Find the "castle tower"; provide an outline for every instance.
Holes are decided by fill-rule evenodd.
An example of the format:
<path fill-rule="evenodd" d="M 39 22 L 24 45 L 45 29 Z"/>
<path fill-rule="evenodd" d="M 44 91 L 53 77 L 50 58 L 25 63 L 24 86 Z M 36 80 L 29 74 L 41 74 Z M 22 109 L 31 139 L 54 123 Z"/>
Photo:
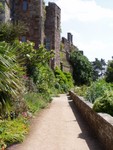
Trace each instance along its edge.
<path fill-rule="evenodd" d="M 38 48 L 40 44 L 43 44 L 44 34 L 44 13 L 43 0 L 11 0 L 12 2 L 12 7 L 11 11 L 12 19 L 15 23 L 22 22 L 25 24 L 28 29 L 28 31 L 26 35 L 22 37 L 21 38 L 22 42 L 23 41 L 29 40 L 35 43 L 35 48 Z"/>
<path fill-rule="evenodd" d="M 47 7 L 46 5 L 46 14 L 45 29 L 45 45 L 48 50 L 54 50 L 54 52 L 55 56 L 53 60 L 51 60 L 51 68 L 53 68 L 53 70 L 56 66 L 60 66 L 60 27 L 61 13 L 61 9 L 54 3 L 49 3 Z"/>

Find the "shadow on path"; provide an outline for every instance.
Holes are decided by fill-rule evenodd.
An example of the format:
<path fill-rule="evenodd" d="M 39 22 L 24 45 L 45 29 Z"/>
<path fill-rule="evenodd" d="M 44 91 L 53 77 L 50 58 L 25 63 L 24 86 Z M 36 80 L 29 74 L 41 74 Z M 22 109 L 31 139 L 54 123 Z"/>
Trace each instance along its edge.
<path fill-rule="evenodd" d="M 88 124 L 84 119 L 76 107 L 73 101 L 73 100 L 70 99 L 70 96 L 68 96 L 68 102 L 76 118 L 75 122 L 76 121 L 77 121 L 81 129 L 82 133 L 81 132 L 78 136 L 78 138 L 84 139 L 86 142 L 89 148 L 89 150 L 105 150 L 101 147 L 103 146 L 101 145 L 91 129 L 90 128 Z"/>

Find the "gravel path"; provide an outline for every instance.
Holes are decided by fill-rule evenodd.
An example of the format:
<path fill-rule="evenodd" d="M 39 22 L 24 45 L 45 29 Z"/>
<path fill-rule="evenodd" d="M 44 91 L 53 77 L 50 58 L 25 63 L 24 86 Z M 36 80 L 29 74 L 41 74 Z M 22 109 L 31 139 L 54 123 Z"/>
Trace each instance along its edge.
<path fill-rule="evenodd" d="M 92 135 L 88 127 L 84 121 L 80 116 L 75 107 L 73 101 L 67 99 L 67 95 L 63 94 L 59 96 L 61 97 L 55 97 L 49 107 L 43 111 L 33 120 L 30 133 L 22 144 L 11 146 L 13 147 L 8 148 L 8 150 L 102 150 L 97 141 Z"/>

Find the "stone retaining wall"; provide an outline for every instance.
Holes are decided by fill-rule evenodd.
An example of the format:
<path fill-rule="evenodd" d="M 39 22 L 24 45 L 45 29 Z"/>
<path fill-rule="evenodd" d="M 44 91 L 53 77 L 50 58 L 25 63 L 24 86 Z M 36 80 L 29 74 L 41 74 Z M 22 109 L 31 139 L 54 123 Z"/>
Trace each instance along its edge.
<path fill-rule="evenodd" d="M 107 114 L 97 113 L 96 112 L 92 110 L 92 104 L 86 101 L 84 101 L 84 99 L 80 97 L 78 97 L 75 93 L 70 91 L 69 94 L 71 98 L 74 102 L 77 108 L 83 117 L 87 122 L 91 128 L 94 132 L 98 139 L 101 143 L 103 146 L 105 150 L 113 150 L 113 117 L 111 117 L 111 116 Z"/>

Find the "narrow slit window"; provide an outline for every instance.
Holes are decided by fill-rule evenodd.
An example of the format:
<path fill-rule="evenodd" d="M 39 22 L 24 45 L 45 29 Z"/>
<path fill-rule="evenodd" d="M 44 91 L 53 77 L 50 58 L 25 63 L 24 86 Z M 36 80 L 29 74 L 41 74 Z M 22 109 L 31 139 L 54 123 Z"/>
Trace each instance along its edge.
<path fill-rule="evenodd" d="M 26 36 L 22 36 L 21 40 L 22 42 L 26 42 L 27 41 Z"/>
<path fill-rule="evenodd" d="M 46 38 L 45 41 L 45 46 L 47 50 L 50 50 L 50 38 Z"/>
<path fill-rule="evenodd" d="M 57 29 L 59 29 L 60 24 L 60 20 L 58 16 L 57 17 Z"/>
<path fill-rule="evenodd" d="M 28 7 L 28 1 L 27 0 L 23 0 L 23 10 L 26 11 L 27 11 Z"/>

